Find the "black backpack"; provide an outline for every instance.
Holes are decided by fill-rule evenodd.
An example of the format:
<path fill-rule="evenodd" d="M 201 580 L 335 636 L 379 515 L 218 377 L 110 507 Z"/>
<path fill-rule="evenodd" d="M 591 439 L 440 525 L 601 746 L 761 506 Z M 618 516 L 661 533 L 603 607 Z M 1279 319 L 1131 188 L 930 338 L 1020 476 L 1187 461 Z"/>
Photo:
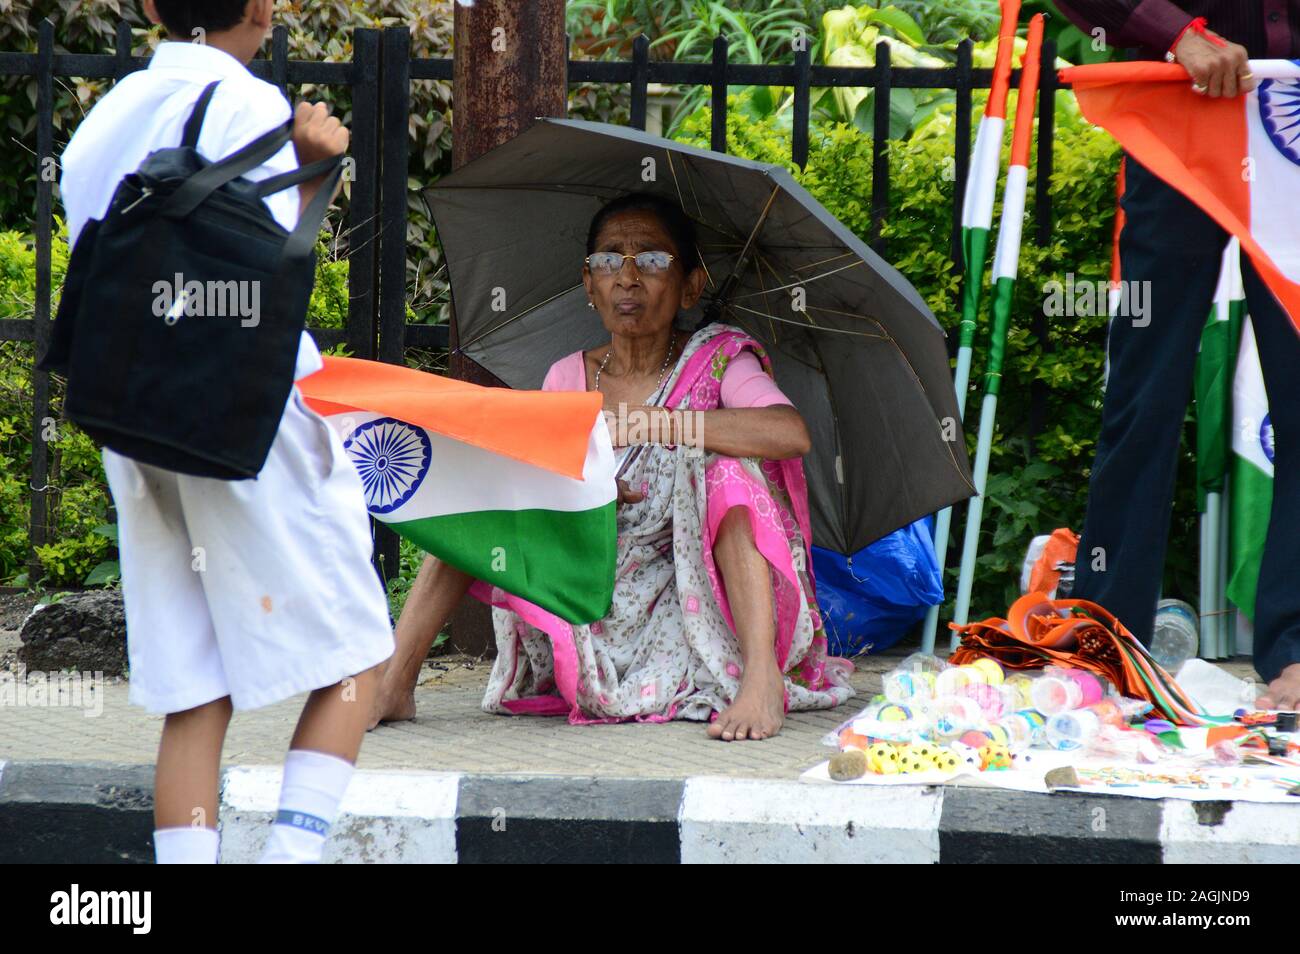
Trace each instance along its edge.
<path fill-rule="evenodd" d="M 313 283 L 317 234 L 343 168 L 341 155 L 257 182 L 242 178 L 291 141 L 293 118 L 216 163 L 207 161 L 195 149 L 206 110 L 218 83 L 205 87 L 192 110 L 179 147 L 156 150 L 118 185 L 104 219 L 88 221 L 73 248 L 49 348 L 37 367 L 68 378 L 64 414 L 98 442 L 127 457 L 175 472 L 226 479 L 255 478 L 266 460 L 287 401 Z M 291 234 L 275 221 L 262 197 L 331 171 Z"/>

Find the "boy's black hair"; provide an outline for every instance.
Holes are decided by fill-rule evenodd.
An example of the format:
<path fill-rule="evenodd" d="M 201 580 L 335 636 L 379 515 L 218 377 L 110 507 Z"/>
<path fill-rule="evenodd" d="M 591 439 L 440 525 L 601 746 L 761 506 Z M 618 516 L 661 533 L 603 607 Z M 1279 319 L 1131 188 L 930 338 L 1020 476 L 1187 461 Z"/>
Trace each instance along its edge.
<path fill-rule="evenodd" d="M 243 20 L 248 0 L 155 0 L 157 11 L 163 24 L 171 35 L 190 39 L 195 29 L 213 32 L 219 32 L 235 26 Z"/>
<path fill-rule="evenodd" d="M 622 212 L 635 211 L 646 211 L 656 215 L 677 247 L 677 254 L 687 275 L 703 265 L 697 243 L 697 233 L 694 223 L 675 202 L 656 194 L 637 192 L 617 197 L 604 205 L 593 217 L 590 224 L 586 246 L 588 256 L 594 252 L 597 238 L 601 229 L 610 218 Z"/>

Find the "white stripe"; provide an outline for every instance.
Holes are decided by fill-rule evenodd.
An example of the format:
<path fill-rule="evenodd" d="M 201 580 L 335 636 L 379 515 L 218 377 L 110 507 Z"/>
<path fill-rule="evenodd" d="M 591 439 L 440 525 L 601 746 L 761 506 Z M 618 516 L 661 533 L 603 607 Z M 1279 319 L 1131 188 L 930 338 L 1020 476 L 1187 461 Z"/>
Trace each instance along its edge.
<path fill-rule="evenodd" d="M 1256 79 L 1287 79 L 1300 78 L 1300 62 L 1284 59 L 1253 59 L 1248 62 L 1250 71 Z"/>
<path fill-rule="evenodd" d="M 1007 173 L 997 245 L 992 274 L 992 284 L 1002 278 L 1017 278 L 1027 187 L 1027 166 L 1011 165 Z"/>
<path fill-rule="evenodd" d="M 1192 801 L 1169 799 L 1163 802 L 1160 838 L 1165 863 L 1215 865 L 1253 863 L 1293 864 L 1300 855 L 1300 824 L 1295 823 L 1294 807 L 1237 801 L 1223 803 L 1227 809 L 1218 824 L 1202 822 L 1203 807 Z"/>
<path fill-rule="evenodd" d="M 393 522 L 480 511 L 540 509 L 565 512 L 585 511 L 611 503 L 616 497 L 614 454 L 603 417 L 598 417 L 589 438 L 583 480 L 577 480 L 458 441 L 421 428 L 431 441 L 431 463 L 426 477 L 411 498 L 390 513 L 379 515 L 382 520 Z M 325 418 L 343 439 L 367 423 L 384 416 L 367 412 L 349 412 Z"/>
<path fill-rule="evenodd" d="M 460 774 L 447 773 L 359 770 L 354 773 L 340 807 L 340 813 L 327 838 L 323 860 L 327 863 L 456 863 L 456 819 Z M 221 798 L 221 862 L 226 863 L 254 863 L 260 857 L 274 812 L 278 809 L 282 769 L 269 766 L 237 766 L 226 770 Z"/>
<path fill-rule="evenodd" d="M 1001 117 L 982 116 L 979 124 L 963 204 L 962 227 L 991 229 L 992 218 L 1005 124 L 1005 119 Z"/>
<path fill-rule="evenodd" d="M 1240 242 L 1234 235 L 1229 240 L 1222 256 L 1219 280 L 1215 295 L 1215 318 L 1219 321 L 1229 321 L 1231 303 L 1245 299 L 1240 268 Z"/>
<path fill-rule="evenodd" d="M 942 787 L 909 789 L 905 797 L 887 788 L 728 778 L 687 778 L 679 818 L 682 863 L 937 863 L 939 859 L 939 826 L 942 802 Z"/>
<path fill-rule="evenodd" d="M 1268 411 L 1268 401 L 1251 321 L 1248 317 L 1244 324 L 1233 384 L 1233 416 L 1232 449 L 1234 453 L 1248 461 L 1272 479 L 1275 468 L 1264 452 L 1261 440 L 1261 428 Z"/>
<path fill-rule="evenodd" d="M 1300 193 L 1300 164 L 1282 151 L 1270 138 L 1262 120 L 1259 91 L 1255 89 L 1243 99 L 1247 122 L 1249 162 L 1243 165 L 1242 176 L 1249 176 L 1250 220 L 1248 224 L 1252 236 L 1282 273 L 1293 282 L 1300 282 L 1300 216 L 1296 216 L 1295 199 Z M 1273 109 L 1283 102 L 1281 112 L 1294 112 L 1300 101 L 1300 82 L 1276 84 L 1269 92 L 1275 97 Z M 1300 152 L 1299 125 L 1279 130 L 1289 143 L 1294 155 Z M 1281 116 L 1278 121 L 1292 125 L 1299 116 Z"/>

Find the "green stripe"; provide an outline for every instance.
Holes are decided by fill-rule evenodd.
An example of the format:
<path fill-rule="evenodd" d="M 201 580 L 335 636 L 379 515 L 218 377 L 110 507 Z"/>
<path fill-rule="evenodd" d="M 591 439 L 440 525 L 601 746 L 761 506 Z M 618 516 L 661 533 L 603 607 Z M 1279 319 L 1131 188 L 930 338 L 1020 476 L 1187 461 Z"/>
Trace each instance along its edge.
<path fill-rule="evenodd" d="M 616 506 L 614 502 L 590 510 L 571 512 L 538 509 L 481 511 L 447 515 L 389 524 L 394 531 L 440 559 L 477 578 L 538 605 L 571 623 L 590 623 L 607 615 L 612 601 L 616 547 Z"/>
<path fill-rule="evenodd" d="M 1269 521 L 1273 491 L 1272 480 L 1267 474 L 1245 458 L 1233 454 L 1232 468 L 1231 535 L 1231 569 L 1227 587 L 1227 597 L 1253 621 L 1259 572 Z"/>
<path fill-rule="evenodd" d="M 1195 378 L 1198 510 L 1204 513 L 1206 492 L 1221 492 L 1224 487 L 1224 478 L 1229 462 L 1231 442 L 1231 398 L 1237 346 L 1241 336 L 1245 302 L 1239 300 L 1230 302 L 1228 320 L 1221 321 L 1216 318 L 1217 309 L 1212 311 L 1203 331 Z"/>
<path fill-rule="evenodd" d="M 959 344 L 963 348 L 972 348 L 976 328 L 983 275 L 986 263 L 989 229 L 976 227 L 963 228 L 962 245 L 965 270 Z"/>
<path fill-rule="evenodd" d="M 999 392 L 1008 335 L 1015 280 L 1004 276 L 996 281 L 993 305 L 993 316 L 986 376 L 986 393 L 996 396 Z"/>

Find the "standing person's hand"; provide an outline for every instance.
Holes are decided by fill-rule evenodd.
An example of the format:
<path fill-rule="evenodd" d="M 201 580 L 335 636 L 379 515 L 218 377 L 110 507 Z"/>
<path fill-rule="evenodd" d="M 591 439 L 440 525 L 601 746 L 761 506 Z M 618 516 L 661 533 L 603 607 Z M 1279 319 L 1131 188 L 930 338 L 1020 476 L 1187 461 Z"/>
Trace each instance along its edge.
<path fill-rule="evenodd" d="M 1227 41 L 1209 29 L 1202 34 L 1189 29 L 1177 43 L 1173 51 L 1176 62 L 1184 66 L 1192 76 L 1195 90 L 1211 97 L 1234 97 L 1255 88 L 1256 83 L 1249 70 L 1248 55 L 1244 47 Z"/>
<path fill-rule="evenodd" d="M 300 102 L 295 110 L 292 140 L 300 166 L 305 166 L 317 161 L 344 154 L 350 144 L 350 133 L 337 118 L 330 114 L 329 106 L 322 102 L 314 103 Z M 300 185 L 300 205 L 305 208 L 322 183 L 324 175 Z M 340 180 L 335 190 L 335 196 L 342 184 Z"/>

